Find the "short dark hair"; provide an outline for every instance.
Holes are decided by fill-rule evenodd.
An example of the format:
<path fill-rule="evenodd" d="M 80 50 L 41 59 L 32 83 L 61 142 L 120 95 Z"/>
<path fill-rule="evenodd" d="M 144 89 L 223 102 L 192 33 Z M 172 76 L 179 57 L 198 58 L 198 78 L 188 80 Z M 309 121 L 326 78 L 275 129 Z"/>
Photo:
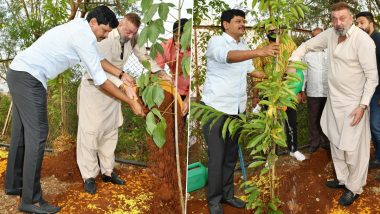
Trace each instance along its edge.
<path fill-rule="evenodd" d="M 340 2 L 333 4 L 331 8 L 331 11 L 339 11 L 344 9 L 348 9 L 346 10 L 350 11 L 350 8 L 348 4 L 344 2 Z"/>
<path fill-rule="evenodd" d="M 241 10 L 237 9 L 228 9 L 230 10 L 223 11 L 221 17 L 221 27 L 223 32 L 225 32 L 225 27 L 224 29 L 223 22 L 225 21 L 229 23 L 235 16 L 239 16 L 245 18 L 245 12 Z"/>
<path fill-rule="evenodd" d="M 372 13 L 367 11 L 363 12 L 361 12 L 356 15 L 356 19 L 360 17 L 363 17 L 368 18 L 366 19 L 370 22 L 374 22 L 374 17 Z"/>
<path fill-rule="evenodd" d="M 176 21 L 173 25 L 173 33 L 177 32 L 178 30 L 178 25 L 181 25 L 179 26 L 180 28 L 180 32 L 182 35 L 184 28 L 183 30 L 184 26 L 188 20 L 189 19 L 184 18 L 180 18 L 182 19 Z"/>
<path fill-rule="evenodd" d="M 108 25 L 112 28 L 116 28 L 118 25 L 119 24 L 117 19 L 115 13 L 106 6 L 105 5 L 101 5 L 101 6 L 96 7 L 91 11 L 88 14 L 86 18 L 86 19 L 89 23 L 91 19 L 94 18 L 97 20 L 98 25 L 102 24 L 107 25 Z"/>
<path fill-rule="evenodd" d="M 135 27 L 140 27 L 141 23 L 141 19 L 139 15 L 135 13 L 131 12 L 132 13 L 128 13 L 124 15 L 124 18 L 131 22 L 131 23 L 135 25 Z"/>

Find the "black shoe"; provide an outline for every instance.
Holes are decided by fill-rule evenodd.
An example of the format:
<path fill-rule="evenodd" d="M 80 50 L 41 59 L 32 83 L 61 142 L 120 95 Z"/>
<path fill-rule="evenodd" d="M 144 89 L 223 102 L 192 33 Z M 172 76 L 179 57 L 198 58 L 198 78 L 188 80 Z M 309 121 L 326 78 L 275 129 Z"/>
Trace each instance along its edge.
<path fill-rule="evenodd" d="M 84 183 L 84 188 L 85 192 L 92 194 L 95 194 L 96 192 L 96 187 L 95 178 L 88 178 L 90 179 L 86 179 Z"/>
<path fill-rule="evenodd" d="M 339 204 L 345 206 L 347 206 L 353 203 L 359 196 L 359 194 L 355 194 L 351 191 L 347 189 L 342 195 L 339 200 Z"/>
<path fill-rule="evenodd" d="M 103 174 L 102 177 L 103 182 L 112 182 L 114 184 L 120 185 L 124 185 L 125 183 L 125 181 L 119 178 L 116 174 L 117 173 L 112 172 L 111 175 L 112 176 L 108 176 Z"/>
<path fill-rule="evenodd" d="M 40 202 L 39 203 L 41 208 L 42 208 L 47 211 L 49 212 L 47 213 L 56 213 L 60 211 L 61 209 L 60 207 L 49 204 L 48 202 L 41 198 Z"/>
<path fill-rule="evenodd" d="M 218 204 L 212 205 L 209 204 L 208 206 L 210 213 L 211 214 L 223 214 L 223 208 L 221 204 L 219 202 Z"/>
<path fill-rule="evenodd" d="M 234 198 L 225 200 L 226 199 L 222 199 L 221 203 L 225 203 L 228 204 L 233 207 L 238 208 L 244 208 L 246 203 L 240 199 L 235 197 Z"/>
<path fill-rule="evenodd" d="M 22 192 L 22 190 L 20 189 L 5 189 L 5 194 L 8 195 L 16 195 L 21 196 Z"/>
<path fill-rule="evenodd" d="M 47 202 L 43 205 L 39 206 L 32 204 L 25 204 L 21 202 L 19 206 L 19 210 L 23 212 L 30 213 L 39 213 L 37 214 L 44 213 L 57 213 L 61 208 L 53 206 L 54 205 L 47 204 Z"/>
<path fill-rule="evenodd" d="M 336 189 L 339 188 L 345 188 L 345 185 L 341 184 L 340 185 L 338 180 L 328 180 L 330 181 L 326 181 L 326 183 L 325 183 L 327 187 Z"/>
<path fill-rule="evenodd" d="M 370 161 L 369 164 L 369 169 L 373 169 L 380 168 L 380 160 L 372 160 L 374 161 Z"/>

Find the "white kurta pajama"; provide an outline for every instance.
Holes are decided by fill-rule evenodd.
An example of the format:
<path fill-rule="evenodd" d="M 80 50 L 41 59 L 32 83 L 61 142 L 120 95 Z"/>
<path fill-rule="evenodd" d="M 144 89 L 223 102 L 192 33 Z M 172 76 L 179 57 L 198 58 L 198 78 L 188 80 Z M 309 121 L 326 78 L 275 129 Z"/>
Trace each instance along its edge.
<path fill-rule="evenodd" d="M 82 79 L 78 92 L 78 115 L 79 119 L 78 123 L 77 144 L 77 162 L 83 179 L 94 178 L 99 174 L 99 167 L 97 157 L 99 157 L 100 167 L 101 173 L 112 172 L 115 159 L 114 153 L 118 138 L 118 128 L 122 125 L 123 121 L 120 101 L 110 96 L 94 85 L 90 75 L 86 72 Z M 123 59 L 121 59 L 121 48 L 120 37 L 117 29 L 113 29 L 109 34 L 107 38 L 97 43 L 98 52 L 112 64 L 121 69 L 123 68 L 131 54 L 135 54 L 140 61 L 149 60 L 145 47 L 141 48 L 137 46 L 137 37 L 124 44 L 124 52 Z M 114 83 L 118 87 L 123 83 L 119 78 L 111 74 L 106 73 L 108 79 Z M 153 61 L 150 61 L 153 73 L 162 69 Z"/>
<path fill-rule="evenodd" d="M 378 76 L 374 42 L 367 34 L 356 26 L 352 26 L 346 34 L 346 40 L 338 44 L 338 36 L 332 27 L 301 45 L 293 54 L 290 60 L 295 61 L 300 60 L 308 51 L 321 51 L 328 47 L 328 89 L 327 101 L 321 117 L 321 126 L 323 131 L 329 139 L 331 143 L 331 153 L 337 177 L 340 183 L 345 185 L 347 189 L 356 194 L 361 194 L 364 186 L 366 182 L 370 152 L 370 132 L 368 111 L 366 110 L 359 124 L 355 126 L 351 126 L 353 118 L 350 114 L 361 104 L 368 105 L 378 83 Z"/>

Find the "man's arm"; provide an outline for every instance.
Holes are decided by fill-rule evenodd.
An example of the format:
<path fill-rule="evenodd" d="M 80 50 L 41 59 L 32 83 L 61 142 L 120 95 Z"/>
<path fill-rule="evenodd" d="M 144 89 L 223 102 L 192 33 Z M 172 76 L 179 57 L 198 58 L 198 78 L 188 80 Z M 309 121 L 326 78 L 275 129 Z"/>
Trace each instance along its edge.
<path fill-rule="evenodd" d="M 117 88 L 110 80 L 106 80 L 103 84 L 100 85 L 101 88 L 112 96 L 128 104 L 131 108 L 134 113 L 139 116 L 145 116 L 142 106 L 137 102 L 137 100 L 130 99 L 127 95 Z"/>
<path fill-rule="evenodd" d="M 107 59 L 104 59 L 100 61 L 103 69 L 107 72 L 117 77 L 123 81 L 123 82 L 129 86 L 134 86 L 134 79 L 126 73 L 120 69 L 110 63 Z"/>
<path fill-rule="evenodd" d="M 275 56 L 279 53 L 279 44 L 277 44 L 273 43 L 263 47 L 252 50 L 232 50 L 228 52 L 227 57 L 227 62 L 229 63 L 233 63 L 240 62 L 251 59 L 256 57 Z"/>
<path fill-rule="evenodd" d="M 333 29 L 329 29 L 321 33 L 302 44 L 295 50 L 289 59 L 289 61 L 299 61 L 304 57 L 307 52 L 311 52 L 322 51 L 327 48 L 328 42 L 328 37 Z"/>

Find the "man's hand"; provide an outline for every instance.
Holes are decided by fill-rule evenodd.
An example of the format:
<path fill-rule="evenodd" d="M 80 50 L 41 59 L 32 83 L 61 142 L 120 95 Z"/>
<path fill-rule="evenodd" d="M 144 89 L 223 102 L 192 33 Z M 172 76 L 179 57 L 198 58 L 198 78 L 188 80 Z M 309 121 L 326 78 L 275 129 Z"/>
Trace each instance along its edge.
<path fill-rule="evenodd" d="M 134 102 L 130 102 L 129 105 L 134 114 L 138 116 L 143 116 L 141 117 L 145 116 L 145 114 L 143 110 L 144 109 L 142 105 L 137 101 L 132 101 Z"/>
<path fill-rule="evenodd" d="M 299 104 L 302 100 L 302 96 L 301 93 L 299 93 L 295 96 L 297 97 L 297 101 Z"/>
<path fill-rule="evenodd" d="M 354 111 L 349 115 L 352 117 L 353 117 L 353 122 L 352 120 L 351 126 L 355 126 L 360 123 L 361 120 L 363 116 L 365 109 L 364 109 L 359 106 L 360 107 L 356 107 Z"/>
<path fill-rule="evenodd" d="M 128 86 L 132 87 L 135 86 L 135 82 L 134 78 L 132 78 L 129 74 L 125 73 L 123 73 L 121 80 Z"/>
<path fill-rule="evenodd" d="M 127 84 L 122 84 L 120 87 L 120 88 L 128 97 L 129 98 L 136 101 L 137 99 L 138 101 L 138 95 L 136 93 L 135 89 L 131 86 L 125 85 Z"/>
<path fill-rule="evenodd" d="M 262 79 L 266 78 L 266 74 L 262 71 L 254 71 L 249 74 L 250 76 L 255 78 Z"/>
<path fill-rule="evenodd" d="M 301 102 L 303 103 L 307 103 L 307 96 L 304 90 L 303 92 L 302 90 L 301 95 Z"/>
<path fill-rule="evenodd" d="M 271 56 L 275 57 L 278 53 L 279 55 L 279 44 L 275 43 L 272 43 L 268 45 L 261 48 L 256 49 L 256 51 L 259 53 L 257 54 L 263 57 L 267 56 Z"/>

